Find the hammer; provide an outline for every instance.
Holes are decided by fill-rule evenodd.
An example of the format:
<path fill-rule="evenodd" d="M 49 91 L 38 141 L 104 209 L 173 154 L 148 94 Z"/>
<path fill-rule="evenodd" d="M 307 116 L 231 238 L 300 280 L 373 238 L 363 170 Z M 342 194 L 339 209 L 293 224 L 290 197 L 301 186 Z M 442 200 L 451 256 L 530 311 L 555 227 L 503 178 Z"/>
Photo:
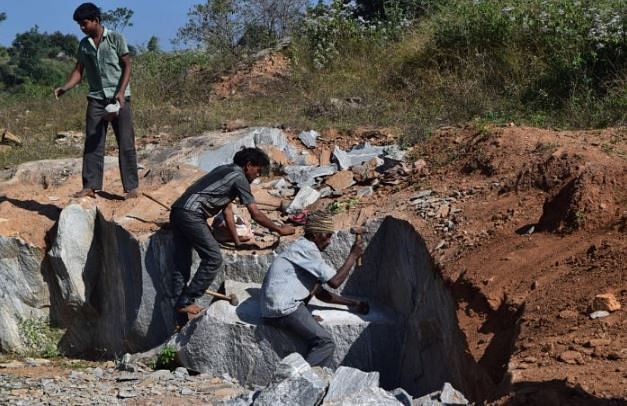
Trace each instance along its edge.
<path fill-rule="evenodd" d="M 225 295 L 214 291 L 208 290 L 207 289 L 204 293 L 210 295 L 218 299 L 221 299 L 229 301 L 229 302 L 232 306 L 236 306 L 239 304 L 239 300 L 235 294 Z"/>
<path fill-rule="evenodd" d="M 350 229 L 351 233 L 355 234 L 355 241 L 358 242 L 361 240 L 361 235 L 363 232 L 363 230 L 361 226 L 355 226 Z M 360 256 L 357 260 L 357 264 L 358 266 L 362 266 L 362 257 Z"/>

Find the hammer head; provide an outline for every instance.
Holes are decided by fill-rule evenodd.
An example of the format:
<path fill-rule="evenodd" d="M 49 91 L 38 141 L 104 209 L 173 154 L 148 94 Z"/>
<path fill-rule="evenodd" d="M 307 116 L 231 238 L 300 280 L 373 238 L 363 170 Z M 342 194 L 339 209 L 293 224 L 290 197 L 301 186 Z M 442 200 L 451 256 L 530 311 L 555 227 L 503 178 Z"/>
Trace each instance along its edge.
<path fill-rule="evenodd" d="M 232 306 L 237 306 L 239 304 L 239 300 L 235 294 L 230 294 L 229 297 L 230 298 L 229 301 Z"/>

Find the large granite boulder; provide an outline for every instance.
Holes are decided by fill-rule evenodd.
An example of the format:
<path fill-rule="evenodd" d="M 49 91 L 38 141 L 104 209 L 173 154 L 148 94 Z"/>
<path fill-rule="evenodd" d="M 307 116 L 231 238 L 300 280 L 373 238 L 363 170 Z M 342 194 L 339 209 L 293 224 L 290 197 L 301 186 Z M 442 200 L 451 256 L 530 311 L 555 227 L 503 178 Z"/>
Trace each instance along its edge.
<path fill-rule="evenodd" d="M 273 372 L 281 358 L 293 352 L 305 354 L 307 349 L 303 343 L 281 330 L 264 324 L 261 319 L 259 299 L 260 284 L 242 283 L 226 280 L 225 285 L 226 292 L 237 296 L 240 303 L 237 307 L 231 305 L 226 301 L 215 301 L 203 315 L 191 321 L 170 343 L 176 347 L 179 361 L 186 367 L 195 371 L 220 375 L 226 373 L 244 384 L 264 385 L 271 381 Z M 314 313 L 323 318 L 322 325 L 330 331 L 336 345 L 336 349 L 332 364 L 336 367 L 342 363 L 368 370 L 375 369 L 376 364 L 373 360 L 377 345 L 388 345 L 392 347 L 400 344 L 397 337 L 389 332 L 395 327 L 394 316 L 376 305 L 371 306 L 371 313 L 365 316 L 352 313 L 342 306 L 324 304 L 314 299 L 309 303 Z"/>
<path fill-rule="evenodd" d="M 29 319 L 35 319 L 40 320 L 49 316 L 48 308 L 50 303 L 48 287 L 42 271 L 43 265 L 44 251 L 40 248 L 30 244 L 19 238 L 0 236 L 0 351 L 7 352 L 23 352 L 25 343 L 20 333 L 20 322 Z"/>
<path fill-rule="evenodd" d="M 325 394 L 328 383 L 324 378 L 323 373 L 318 373 L 297 353 L 292 353 L 280 361 L 274 374 L 271 383 L 258 394 L 254 401 L 254 405 L 259 406 L 293 405 L 310 406 L 316 406 Z"/>
<path fill-rule="evenodd" d="M 96 207 L 85 208 L 74 203 L 63 210 L 58 223 L 57 235 L 49 254 L 55 282 L 60 299 L 60 318 L 67 331 L 62 340 L 63 351 L 74 354 L 87 353 L 111 356 L 128 352 L 140 351 L 158 345 L 169 337 L 173 331 L 174 317 L 169 293 L 172 244 L 170 233 L 164 232 L 135 236 L 113 221 L 105 219 Z"/>

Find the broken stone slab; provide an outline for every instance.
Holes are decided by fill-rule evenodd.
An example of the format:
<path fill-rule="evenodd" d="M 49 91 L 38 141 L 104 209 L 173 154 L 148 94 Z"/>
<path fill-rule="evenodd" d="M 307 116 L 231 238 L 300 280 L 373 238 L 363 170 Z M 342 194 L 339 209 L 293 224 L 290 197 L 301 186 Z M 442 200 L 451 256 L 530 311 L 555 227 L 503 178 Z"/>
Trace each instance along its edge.
<path fill-rule="evenodd" d="M 356 197 L 364 197 L 372 195 L 374 192 L 374 190 L 372 186 L 367 186 L 358 190 L 356 195 L 358 196 Z"/>
<path fill-rule="evenodd" d="M 342 366 L 340 366 L 336 371 L 331 380 L 324 402 L 328 404 L 342 403 L 344 401 L 369 388 L 379 388 L 379 372 L 364 372 L 358 369 Z"/>
<path fill-rule="evenodd" d="M 614 295 L 610 293 L 606 293 L 604 294 L 600 294 L 596 295 L 593 301 L 592 306 L 592 310 L 597 311 L 604 311 L 613 312 L 621 309 L 621 305 Z"/>
<path fill-rule="evenodd" d="M 320 192 L 308 186 L 304 186 L 299 190 L 294 199 L 290 204 L 287 209 L 287 213 L 297 213 L 316 202 L 320 197 Z"/>
<path fill-rule="evenodd" d="M 80 142 L 84 134 L 79 131 L 60 131 L 55 136 L 55 143 L 59 144 L 76 143 Z"/>
<path fill-rule="evenodd" d="M 298 137 L 299 139 L 306 147 L 311 148 L 316 148 L 317 144 L 316 140 L 320 135 L 317 131 L 311 130 L 309 131 L 304 131 L 300 133 Z"/>
<path fill-rule="evenodd" d="M 260 285 L 235 282 L 226 280 L 224 289 L 230 294 L 235 294 L 241 302 L 236 308 L 225 301 L 215 301 L 203 315 L 191 321 L 170 342 L 177 350 L 177 359 L 189 370 L 216 375 L 229 374 L 245 385 L 266 385 L 272 381 L 272 374 L 282 357 L 295 352 L 306 354 L 307 349 L 304 342 L 295 338 L 287 332 L 264 324 L 261 318 L 259 299 Z M 379 361 L 375 361 L 374 356 L 377 352 L 373 346 L 388 347 L 398 338 L 388 333 L 394 325 L 394 319 L 386 310 L 372 301 L 369 315 L 358 315 L 347 311 L 345 306 L 324 304 L 313 298 L 309 305 L 314 314 L 323 318 L 322 326 L 330 332 L 336 345 L 336 349 L 331 362 L 335 366 L 342 364 L 365 369 L 376 369 Z"/>
<path fill-rule="evenodd" d="M 412 402 L 413 400 L 412 398 L 404 389 L 400 388 L 397 388 L 389 392 L 392 395 L 404 406 L 412 406 Z"/>
<path fill-rule="evenodd" d="M 43 160 L 28 162 L 19 165 L 11 178 L 7 181 L 7 185 L 18 183 L 31 183 L 45 187 L 62 185 L 72 176 L 80 174 L 82 169 L 82 159 L 77 159 L 72 158 L 68 159 Z M 114 157 L 106 156 L 104 164 L 104 171 L 118 167 L 118 159 Z"/>
<path fill-rule="evenodd" d="M 442 389 L 440 396 L 440 401 L 447 405 L 466 405 L 469 403 L 463 394 L 455 389 L 449 382 L 445 382 Z"/>
<path fill-rule="evenodd" d="M 340 169 L 341 170 L 345 170 L 349 169 L 352 165 L 352 161 L 350 156 L 347 153 L 337 146 L 335 146 L 334 149 L 333 153 L 333 157 L 336 161 Z"/>
<path fill-rule="evenodd" d="M 334 174 L 325 180 L 325 183 L 336 191 L 340 191 L 346 189 L 354 184 L 353 175 L 352 171 L 343 170 L 345 171 L 340 171 Z"/>
<path fill-rule="evenodd" d="M 373 159 L 377 159 L 382 156 L 395 161 L 401 161 L 404 157 L 404 152 L 395 144 L 384 146 L 373 146 L 366 142 L 364 145 L 355 147 L 348 152 L 344 151 L 336 145 L 333 152 L 333 156 L 342 170 L 347 169 L 353 166 L 360 165 Z"/>
<path fill-rule="evenodd" d="M 245 147 L 260 147 L 264 145 L 272 146 L 287 153 L 288 143 L 287 138 L 281 129 L 275 128 L 247 128 L 229 133 L 225 133 L 217 131 L 205 133 L 201 136 L 185 138 L 174 147 L 167 147 L 152 151 L 145 158 L 148 163 L 156 164 L 171 163 L 185 163 L 200 167 L 204 171 L 209 172 L 218 166 L 231 163 L 236 152 Z"/>
<path fill-rule="evenodd" d="M 370 387 L 353 395 L 352 397 L 341 399 L 343 400 L 332 402 L 327 402 L 326 400 L 321 404 L 324 406 L 401 406 L 403 404 L 391 394 L 385 391 L 384 389 L 376 387 Z"/>
<path fill-rule="evenodd" d="M 21 138 L 7 130 L 5 130 L 0 138 L 0 143 L 7 145 L 17 146 L 21 146 L 22 142 Z"/>
<path fill-rule="evenodd" d="M 317 405 L 324 395 L 327 387 L 327 382 L 315 372 L 309 364 L 303 358 L 299 353 L 292 353 L 281 360 L 278 364 L 271 383 L 265 388 L 260 391 L 253 404 L 260 406 L 289 405 L 294 405 L 313 406 Z"/>
<path fill-rule="evenodd" d="M 456 390 L 449 382 L 445 382 L 441 390 L 433 392 L 429 394 L 413 400 L 413 406 L 430 406 L 453 405 L 468 405 L 469 402 L 462 393 Z"/>
<path fill-rule="evenodd" d="M 589 314 L 589 316 L 591 319 L 595 319 L 602 318 L 606 317 L 610 315 L 610 312 L 602 310 L 598 311 L 596 311 Z"/>
<path fill-rule="evenodd" d="M 20 333 L 20 322 L 29 320 L 46 321 L 49 315 L 50 299 L 48 286 L 43 276 L 42 267 L 44 252 L 41 248 L 28 243 L 19 238 L 0 236 L 0 351 L 20 353 L 27 349 L 25 339 Z"/>
<path fill-rule="evenodd" d="M 295 165 L 291 166 L 287 166 L 282 169 L 287 176 L 287 179 L 299 187 L 312 186 L 316 183 L 316 178 L 329 176 L 337 172 L 337 167 L 334 165 L 323 166 L 301 165 Z"/>

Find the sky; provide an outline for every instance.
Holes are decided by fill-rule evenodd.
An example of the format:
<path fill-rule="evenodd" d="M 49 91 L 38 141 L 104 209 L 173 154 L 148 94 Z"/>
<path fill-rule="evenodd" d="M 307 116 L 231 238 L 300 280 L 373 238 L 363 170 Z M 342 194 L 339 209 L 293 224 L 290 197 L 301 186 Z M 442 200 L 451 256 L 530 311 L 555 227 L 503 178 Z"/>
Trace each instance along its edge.
<path fill-rule="evenodd" d="M 123 32 L 131 45 L 145 45 L 152 35 L 158 36 L 160 47 L 165 50 L 169 50 L 173 48 L 170 41 L 175 38 L 177 29 L 183 26 L 187 20 L 187 13 L 192 6 L 204 2 L 201 0 L 102 0 L 93 2 L 104 11 L 126 6 L 135 12 L 131 20 L 133 26 L 125 28 Z M 10 46 L 16 34 L 24 32 L 37 25 L 40 32 L 51 32 L 59 31 L 65 34 L 74 34 L 80 39 L 83 35 L 78 26 L 72 19 L 73 11 L 84 1 L 60 0 L 0 0 L 0 12 L 6 12 L 7 20 L 0 22 L 0 46 Z"/>

